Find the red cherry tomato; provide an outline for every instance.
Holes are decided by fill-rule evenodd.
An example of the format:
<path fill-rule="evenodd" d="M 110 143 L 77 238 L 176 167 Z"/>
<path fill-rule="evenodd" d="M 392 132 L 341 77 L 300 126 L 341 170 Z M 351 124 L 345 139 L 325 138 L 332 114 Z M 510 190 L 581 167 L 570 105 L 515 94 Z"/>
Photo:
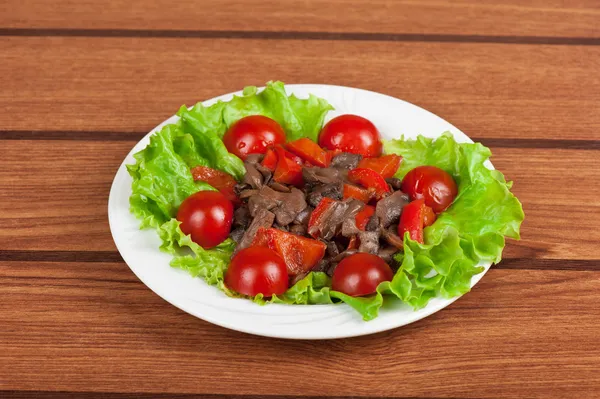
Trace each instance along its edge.
<path fill-rule="evenodd" d="M 337 117 L 328 122 L 323 128 L 319 136 L 319 144 L 322 148 L 330 150 L 339 150 L 363 155 L 365 157 L 377 157 L 381 155 L 382 151 L 382 145 L 377 128 L 368 120 L 362 117 L 355 115 L 346 114 Z"/>
<path fill-rule="evenodd" d="M 384 281 L 391 281 L 393 277 L 393 272 L 387 263 L 378 256 L 366 253 L 358 253 L 347 257 L 341 261 L 335 269 L 332 279 L 332 289 L 346 294 L 352 296 L 362 296 L 375 293 L 378 285 Z"/>
<path fill-rule="evenodd" d="M 233 218 L 233 205 L 221 192 L 215 191 L 200 191 L 190 196 L 184 200 L 179 208 L 177 215 L 177 220 L 181 222 L 180 228 L 185 235 L 191 234 L 191 240 L 205 248 L 211 248 L 216 246 L 225 240 L 228 236 L 230 232 Z"/>
<path fill-rule="evenodd" d="M 250 154 L 256 153 L 263 154 L 268 150 L 266 149 L 277 144 L 284 144 L 286 138 L 285 133 L 281 126 L 274 120 L 262 115 L 251 115 L 243 118 L 232 124 L 223 137 L 223 141 L 228 151 L 234 154 L 243 160 Z"/>
<path fill-rule="evenodd" d="M 439 213 L 447 209 L 454 200 L 457 194 L 457 187 L 455 182 L 451 175 L 439 168 L 432 166 L 420 166 L 413 169 L 406 174 L 402 182 L 401 190 L 409 195 L 411 200 L 423 199 L 426 205 L 432 208 L 434 212 Z"/>
<path fill-rule="evenodd" d="M 260 247 L 249 247 L 238 252 L 233 258 L 226 272 L 224 280 L 227 287 L 243 295 L 254 296 L 262 294 L 266 297 L 283 294 L 288 289 L 288 274 L 284 260 L 274 251 L 268 248 Z"/>

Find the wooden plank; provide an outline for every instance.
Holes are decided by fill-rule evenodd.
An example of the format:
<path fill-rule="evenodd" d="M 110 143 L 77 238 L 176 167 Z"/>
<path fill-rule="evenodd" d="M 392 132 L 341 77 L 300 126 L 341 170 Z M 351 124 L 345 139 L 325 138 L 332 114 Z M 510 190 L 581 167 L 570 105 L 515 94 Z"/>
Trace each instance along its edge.
<path fill-rule="evenodd" d="M 0 15 L 0 27 L 35 28 L 154 29 L 272 31 L 298 31 L 420 33 L 475 35 L 528 36 L 600 36 L 597 23 L 600 13 L 597 2 L 592 0 L 565 3 L 560 1 L 530 1 L 525 4 L 516 0 L 492 1 L 476 1 L 470 0 L 443 2 L 438 0 L 418 1 L 402 1 L 380 0 L 361 2 L 346 0 L 311 0 L 300 2 L 283 1 L 267 3 L 259 0 L 204 0 L 200 3 L 172 2 L 167 0 L 137 1 L 116 0 L 107 4 L 86 0 L 79 1 L 65 0 L 49 3 L 42 0 L 7 0 Z"/>
<path fill-rule="evenodd" d="M 446 309 L 410 326 L 373 336 L 335 341 L 291 341 L 254 337 L 220 328 L 194 318 L 167 304 L 136 280 L 123 263 L 93 264 L 63 263 L 19 263 L 1 262 L 0 267 L 0 361 L 3 390 L 24 390 L 190 393 L 280 395 L 433 397 L 530 398 L 589 397 L 600 388 L 600 347 L 596 344 L 597 321 L 600 314 L 600 280 L 594 272 L 491 270 L 474 290 Z"/>
<path fill-rule="evenodd" d="M 107 199 L 111 183 L 120 164 L 134 142 L 88 141 L 16 141 L 0 141 L 3 155 L 0 159 L 0 248 L 4 250 L 85 251 L 115 251 L 115 246 L 110 235 L 107 220 Z M 505 253 L 506 259 L 572 259 L 589 260 L 600 259 L 600 251 L 597 244 L 600 240 L 600 231 L 596 228 L 600 223 L 600 187 L 596 182 L 600 169 L 596 151 L 548 149 L 493 148 L 495 166 L 506 174 L 507 178 L 516 181 L 513 190 L 523 203 L 526 215 L 522 230 L 522 242 L 509 241 Z"/>
<path fill-rule="evenodd" d="M 600 64 L 600 46 L 539 46 L 527 45 L 318 41 L 194 39 L 86 38 L 21 38 L 5 37 L 0 43 L 0 83 L 2 90 L 0 97 L 0 127 L 13 137 L 15 131 L 81 131 L 140 132 L 147 131 L 172 114 L 184 103 L 189 104 L 253 84 L 260 85 L 269 80 L 279 79 L 289 83 L 318 82 L 359 87 L 389 94 L 420 105 L 445 118 L 470 135 L 485 138 L 572 139 L 600 140 L 600 76 L 596 73 Z"/>

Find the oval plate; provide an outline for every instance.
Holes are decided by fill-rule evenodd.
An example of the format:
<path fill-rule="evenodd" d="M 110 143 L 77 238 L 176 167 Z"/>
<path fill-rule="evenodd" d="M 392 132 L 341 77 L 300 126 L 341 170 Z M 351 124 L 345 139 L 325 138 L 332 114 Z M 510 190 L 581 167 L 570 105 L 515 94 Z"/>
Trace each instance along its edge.
<path fill-rule="evenodd" d="M 119 168 L 111 188 L 108 206 L 110 229 L 117 247 L 124 260 L 139 279 L 163 299 L 182 310 L 208 322 L 237 331 L 264 336 L 291 339 L 331 339 L 358 336 L 380 332 L 408 324 L 435 313 L 458 299 L 433 298 L 425 308 L 416 311 L 397 300 L 387 296 L 378 318 L 365 323 L 357 312 L 345 304 L 335 305 L 312 305 L 308 306 L 276 304 L 260 306 L 248 300 L 228 297 L 216 287 L 208 285 L 201 278 L 193 278 L 186 272 L 169 266 L 171 255 L 159 251 L 160 239 L 153 229 L 139 230 L 139 222 L 129 211 L 129 200 L 132 180 L 124 165 L 134 163 L 133 154 L 143 149 L 149 142 L 149 136 L 163 126 L 177 121 L 179 117 L 173 116 L 158 126 L 136 144 Z M 385 139 L 398 138 L 403 135 L 407 138 L 414 138 L 419 134 L 434 138 L 449 130 L 458 142 L 473 142 L 465 134 L 441 118 L 417 106 L 389 96 L 360 89 L 330 85 L 300 84 L 286 86 L 286 92 L 305 99 L 310 93 L 323 98 L 334 106 L 335 110 L 328 113 L 326 121 L 338 115 L 348 113 L 357 114 L 367 118 L 375 124 Z M 219 100 L 227 101 L 239 91 L 205 101 L 203 105 L 210 105 Z M 482 273 L 473 277 L 471 285 L 475 285 L 490 268 L 489 262 Z"/>

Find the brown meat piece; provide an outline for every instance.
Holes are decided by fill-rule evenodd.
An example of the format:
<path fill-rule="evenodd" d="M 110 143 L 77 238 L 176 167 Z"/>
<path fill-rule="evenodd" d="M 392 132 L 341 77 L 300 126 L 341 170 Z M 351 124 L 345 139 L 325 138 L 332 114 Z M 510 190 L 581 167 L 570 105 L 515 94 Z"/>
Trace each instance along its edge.
<path fill-rule="evenodd" d="M 363 252 L 377 255 L 379 248 L 379 233 L 375 232 L 361 231 L 358 236 L 359 237 L 360 245 L 358 249 L 359 252 Z"/>
<path fill-rule="evenodd" d="M 344 216 L 349 206 L 347 202 L 333 201 L 323 212 L 323 213 L 319 219 L 314 225 L 310 226 L 308 233 L 313 236 L 317 236 L 324 240 L 330 240 L 340 231 L 342 223 L 344 220 Z"/>
<path fill-rule="evenodd" d="M 290 187 L 288 187 L 283 184 L 276 182 L 275 183 L 274 181 L 269 183 L 269 187 L 276 191 L 285 193 L 289 193 L 290 191 Z"/>
<path fill-rule="evenodd" d="M 319 184 L 324 184 L 339 183 L 345 180 L 345 175 L 340 169 L 332 168 L 309 167 L 307 168 L 303 168 L 302 172 L 303 178 L 306 183 L 310 185 Z"/>
<path fill-rule="evenodd" d="M 381 235 L 386 242 L 395 247 L 399 249 L 403 249 L 403 240 L 397 233 L 399 227 L 395 224 L 386 229 L 381 229 Z"/>
<path fill-rule="evenodd" d="M 386 246 L 380 248 L 377 254 L 380 257 L 388 264 L 392 263 L 393 259 L 393 255 L 398 252 L 398 248 L 394 246 Z"/>
<path fill-rule="evenodd" d="M 237 252 L 242 249 L 246 248 L 251 245 L 258 231 L 261 227 L 265 228 L 269 228 L 272 226 L 275 219 L 275 215 L 264 208 L 259 208 L 252 222 L 246 231 L 236 247 L 235 252 Z"/>
<path fill-rule="evenodd" d="M 360 154 L 356 154 L 346 152 L 339 154 L 334 157 L 331 162 L 330 167 L 346 169 L 348 170 L 355 169 L 358 165 L 358 163 L 362 160 L 362 156 Z"/>
<path fill-rule="evenodd" d="M 238 227 L 230 232 L 229 237 L 233 239 L 236 243 L 240 242 L 245 232 L 245 228 L 241 226 Z"/>
<path fill-rule="evenodd" d="M 253 189 L 260 189 L 263 185 L 264 176 L 258 171 L 254 165 L 246 161 L 244 164 L 246 170 L 246 174 L 245 174 L 243 179 L 243 183 L 250 185 Z"/>
<path fill-rule="evenodd" d="M 389 178 L 385 179 L 387 183 L 391 186 L 393 190 L 401 190 L 402 180 L 399 179 L 394 177 Z"/>
<path fill-rule="evenodd" d="M 278 208 L 274 212 L 276 217 L 277 223 L 283 226 L 287 226 L 294 221 L 300 212 L 307 208 L 307 204 L 303 192 L 296 188 L 294 186 L 289 193 L 280 193 L 279 197 L 282 198 Z"/>
<path fill-rule="evenodd" d="M 251 217 L 255 217 L 260 209 L 271 210 L 278 206 L 278 201 L 271 197 L 263 194 L 264 189 L 269 187 L 264 187 L 257 194 L 250 197 L 248 201 L 248 206 Z"/>
<path fill-rule="evenodd" d="M 397 191 L 378 202 L 376 206 L 376 215 L 379 219 L 381 225 L 386 229 L 390 224 L 398 222 L 404 206 L 409 203 L 409 199 L 407 195 L 400 191 Z"/>
<path fill-rule="evenodd" d="M 240 226 L 245 227 L 249 225 L 251 221 L 251 216 L 248 207 L 244 205 L 245 206 L 241 206 L 234 211 L 233 225 L 236 226 Z"/>
<path fill-rule="evenodd" d="M 327 197 L 336 200 L 341 200 L 343 197 L 343 184 L 340 180 L 340 182 L 333 183 L 320 185 L 315 186 L 308 194 L 306 197 L 307 201 L 311 206 L 316 207 L 321 201 L 325 197 Z"/>
<path fill-rule="evenodd" d="M 302 225 L 296 224 L 294 224 L 289 227 L 289 232 L 294 234 L 304 236 L 306 233 L 306 227 Z"/>
<path fill-rule="evenodd" d="M 251 154 L 247 155 L 245 162 L 255 165 L 260 163 L 263 160 L 264 156 L 263 154 Z"/>

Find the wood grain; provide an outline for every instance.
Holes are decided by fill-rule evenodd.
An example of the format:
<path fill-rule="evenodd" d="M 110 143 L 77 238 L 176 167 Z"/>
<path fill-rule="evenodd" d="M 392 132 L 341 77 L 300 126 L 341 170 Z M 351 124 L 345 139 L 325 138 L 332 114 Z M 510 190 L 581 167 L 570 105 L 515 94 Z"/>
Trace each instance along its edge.
<path fill-rule="evenodd" d="M 600 47 L 476 44 L 258 40 L 51 38 L 5 38 L 0 41 L 0 74 L 2 81 L 0 127 L 12 135 L 16 131 L 49 130 L 146 132 L 176 111 L 181 104 L 190 104 L 253 84 L 260 85 L 269 80 L 279 79 L 289 83 L 318 82 L 359 87 L 389 94 L 422 106 L 448 120 L 469 135 L 482 137 L 600 140 L 600 74 Z"/>
<path fill-rule="evenodd" d="M 32 390 L 48 387 L 60 391 L 94 391 L 279 395 L 313 395 L 423 397 L 473 397 L 534 398 L 587 397 L 600 388 L 600 351 L 595 334 L 600 313 L 600 280 L 594 272 L 491 270 L 473 291 L 446 309 L 410 326 L 373 336 L 335 341 L 302 342 L 260 338 L 225 330 L 194 318 L 165 303 L 138 281 L 123 263 L 54 263 L 0 262 L 0 364 L 4 364 L 2 386 L 4 390 Z"/>
<path fill-rule="evenodd" d="M 0 141 L 4 155 L 0 160 L 0 248 L 6 250 L 114 251 L 115 247 L 109 232 L 107 217 L 107 199 L 111 183 L 120 164 L 133 145 L 133 142 L 90 141 L 22 141 Z M 600 231 L 596 227 L 600 222 L 600 186 L 597 182 L 597 176 L 600 172 L 596 151 L 544 149 L 492 148 L 494 165 L 515 182 L 513 191 L 523 203 L 526 216 L 522 229 L 522 242 L 509 241 L 505 253 L 505 258 L 520 259 L 600 259 L 600 251 L 597 244 L 600 240 Z"/>
<path fill-rule="evenodd" d="M 597 1 L 572 1 L 567 4 L 558 0 L 546 2 L 540 0 L 525 2 L 515 0 L 493 1 L 476 1 L 470 0 L 443 2 L 438 0 L 418 1 L 402 1 L 380 0 L 361 2 L 346 0 L 312 0 L 296 2 L 290 0 L 267 3 L 259 0 L 205 0 L 200 3 L 172 2 L 167 0 L 137 1 L 120 0 L 108 2 L 62 0 L 49 3 L 42 0 L 7 0 L 0 9 L 0 26 L 6 27 L 43 28 L 148 29 L 275 31 L 303 31 L 419 33 L 484 35 L 577 36 L 600 37 L 597 21 L 600 16 L 600 8 Z"/>

